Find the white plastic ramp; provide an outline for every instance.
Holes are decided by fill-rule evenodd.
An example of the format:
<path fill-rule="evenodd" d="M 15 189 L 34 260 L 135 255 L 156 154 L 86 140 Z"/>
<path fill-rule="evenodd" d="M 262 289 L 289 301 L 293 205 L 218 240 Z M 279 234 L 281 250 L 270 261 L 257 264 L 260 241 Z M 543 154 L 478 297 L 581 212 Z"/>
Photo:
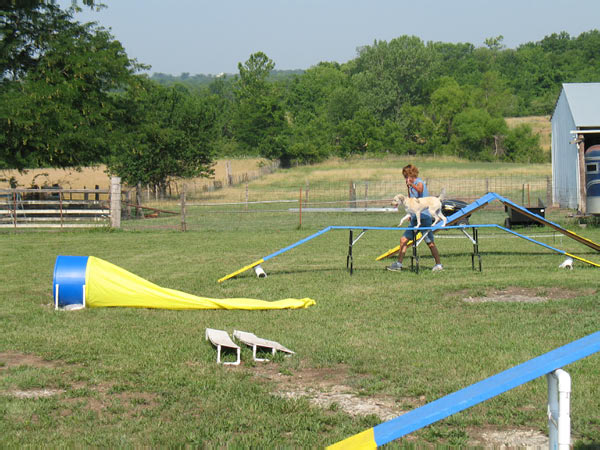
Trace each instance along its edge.
<path fill-rule="evenodd" d="M 226 331 L 209 328 L 206 328 L 205 336 L 217 349 L 217 363 L 221 363 L 225 365 L 240 365 L 240 347 L 234 343 Z M 221 356 L 222 348 L 230 348 L 235 350 L 237 356 L 236 361 L 232 362 L 222 362 Z"/>
<path fill-rule="evenodd" d="M 233 334 L 234 338 L 245 344 L 253 349 L 253 359 L 256 361 L 269 361 L 265 358 L 256 358 L 257 351 L 261 348 L 270 350 L 273 356 L 279 351 L 286 353 L 290 355 L 295 353 L 292 350 L 288 349 L 275 341 L 265 339 L 258 337 L 253 333 L 236 330 L 235 329 Z"/>

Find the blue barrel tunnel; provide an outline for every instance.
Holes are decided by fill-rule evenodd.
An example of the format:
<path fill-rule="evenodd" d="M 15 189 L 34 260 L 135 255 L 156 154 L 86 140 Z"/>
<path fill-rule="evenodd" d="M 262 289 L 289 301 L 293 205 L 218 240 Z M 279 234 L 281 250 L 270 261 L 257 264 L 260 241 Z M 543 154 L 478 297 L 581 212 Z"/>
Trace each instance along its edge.
<path fill-rule="evenodd" d="M 85 305 L 85 296 L 86 270 L 89 256 L 71 256 L 59 255 L 56 260 L 54 269 L 53 292 L 54 303 L 56 307 L 63 307 L 68 305 L 79 304 Z"/>

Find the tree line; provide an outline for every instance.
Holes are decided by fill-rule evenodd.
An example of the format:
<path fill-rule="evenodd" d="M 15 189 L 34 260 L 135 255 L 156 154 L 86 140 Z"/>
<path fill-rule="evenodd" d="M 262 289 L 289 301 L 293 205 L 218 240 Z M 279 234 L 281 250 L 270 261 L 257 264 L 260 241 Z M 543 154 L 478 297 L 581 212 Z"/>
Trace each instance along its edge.
<path fill-rule="evenodd" d="M 503 117 L 551 113 L 562 83 L 592 81 L 600 79 L 600 34 L 596 29 L 574 38 L 563 32 L 510 50 L 502 46 L 502 36 L 487 39 L 484 46 L 423 41 L 413 36 L 401 36 L 388 42 L 380 40 L 357 50 L 357 57 L 345 63 L 323 62 L 303 71 L 278 71 L 269 56 L 259 51 L 238 64 L 238 74 L 210 76 L 182 74 L 178 77 L 157 74 L 151 78 L 140 73 L 150 68 L 128 56 L 119 42 L 98 24 L 81 24 L 74 19 L 74 9 L 63 10 L 53 2 L 0 2 L 0 169 L 81 166 L 103 163 L 128 184 L 145 183 L 163 189 L 170 177 L 210 176 L 215 158 L 243 155 L 279 160 L 283 166 L 314 163 L 332 156 L 348 157 L 367 154 L 454 155 L 475 160 L 490 160 L 542 162 L 546 159 L 536 136 L 527 125 L 509 129 Z"/>

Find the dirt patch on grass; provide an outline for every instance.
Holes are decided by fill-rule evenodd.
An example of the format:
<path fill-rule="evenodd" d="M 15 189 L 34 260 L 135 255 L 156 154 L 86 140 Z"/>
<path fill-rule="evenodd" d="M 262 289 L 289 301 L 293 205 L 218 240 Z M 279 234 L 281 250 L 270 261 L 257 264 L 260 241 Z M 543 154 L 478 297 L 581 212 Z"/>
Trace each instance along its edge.
<path fill-rule="evenodd" d="M 32 389 L 30 390 L 14 390 L 8 392 L 13 396 L 19 398 L 39 398 L 50 397 L 66 392 L 61 389 Z"/>
<path fill-rule="evenodd" d="M 461 298 L 464 302 L 469 303 L 501 302 L 508 303 L 513 302 L 526 303 L 538 303 L 550 300 L 564 300 L 576 298 L 582 296 L 587 296 L 595 294 L 596 290 L 592 288 L 580 289 L 565 289 L 557 287 L 547 288 L 526 288 L 511 286 L 501 290 L 491 288 L 482 293 L 478 291 L 475 295 L 471 290 L 462 290 L 448 295 Z"/>
<path fill-rule="evenodd" d="M 286 398 L 305 398 L 312 404 L 321 408 L 334 411 L 341 410 L 352 416 L 363 415 L 376 415 L 382 420 L 388 420 L 398 416 L 417 406 L 424 404 L 424 398 L 406 398 L 399 401 L 389 396 L 379 394 L 375 395 L 368 395 L 361 394 L 360 389 L 352 386 L 351 378 L 357 376 L 350 374 L 346 366 L 339 366 L 332 368 L 310 368 L 296 369 L 289 373 L 281 373 L 278 364 L 262 364 L 250 369 L 257 378 L 273 385 L 272 394 Z"/>
<path fill-rule="evenodd" d="M 467 444 L 471 447 L 491 447 L 495 449 L 529 449 L 548 448 L 549 444 L 549 440 L 548 436 L 538 430 L 524 429 L 511 429 L 507 430 L 471 428 L 467 432 L 470 438 Z"/>
<path fill-rule="evenodd" d="M 289 373 L 281 373 L 278 364 L 268 363 L 245 368 L 251 371 L 259 380 L 273 385 L 273 394 L 286 398 L 305 398 L 312 404 L 324 409 L 333 411 L 340 410 L 352 416 L 376 414 L 382 421 L 390 420 L 425 404 L 425 397 L 409 397 L 398 399 L 383 395 L 363 395 L 357 387 L 352 387 L 352 379 L 356 377 L 344 366 L 337 366 L 333 368 L 313 368 L 295 369 Z M 501 449 L 516 448 L 527 449 L 548 448 L 548 437 L 538 430 L 526 429 L 498 429 L 490 427 L 471 427 L 466 430 L 469 437 L 467 444 L 470 447 L 479 447 Z M 404 438 L 408 443 L 417 440 L 417 436 L 409 435 Z"/>
<path fill-rule="evenodd" d="M 60 415 L 64 417 L 73 414 L 74 404 L 83 403 L 83 409 L 100 413 L 119 406 L 121 410 L 120 414 L 125 414 L 130 417 L 134 417 L 145 409 L 154 407 L 158 405 L 157 394 L 145 392 L 112 392 L 114 388 L 112 384 L 108 383 L 89 385 L 83 382 L 73 382 L 68 389 L 59 389 L 51 387 L 28 389 L 8 389 L 0 392 L 2 394 L 22 399 L 36 399 L 57 396 L 61 396 L 60 401 L 63 406 L 60 411 Z M 59 361 L 47 361 L 35 355 L 12 352 L 0 352 L 0 377 L 10 369 L 24 366 L 51 369 L 59 368 L 64 371 L 63 379 L 71 379 L 68 373 L 70 366 Z"/>
<path fill-rule="evenodd" d="M 25 366 L 44 368 L 54 368 L 59 367 L 63 364 L 55 361 L 47 361 L 37 356 L 33 355 L 24 354 L 16 352 L 0 352 L 0 372 L 14 367 Z"/>

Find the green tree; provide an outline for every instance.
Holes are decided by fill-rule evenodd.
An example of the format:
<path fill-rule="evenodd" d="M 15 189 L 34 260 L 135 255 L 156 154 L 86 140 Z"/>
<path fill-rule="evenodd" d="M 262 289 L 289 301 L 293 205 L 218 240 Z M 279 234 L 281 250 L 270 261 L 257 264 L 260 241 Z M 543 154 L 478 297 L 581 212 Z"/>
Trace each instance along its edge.
<path fill-rule="evenodd" d="M 435 71 L 435 60 L 433 52 L 418 37 L 410 36 L 402 36 L 389 42 L 377 41 L 371 46 L 367 46 L 360 49 L 358 58 L 348 68 L 361 99 L 361 104 L 381 119 L 392 118 L 404 103 L 417 104 L 426 104 L 430 87 Z"/>
<path fill-rule="evenodd" d="M 287 135 L 285 112 L 282 106 L 282 101 L 273 85 L 267 82 L 267 77 L 275 65 L 263 52 L 253 53 L 244 64 L 238 63 L 239 77 L 235 87 L 236 109 L 233 119 L 233 133 L 238 142 L 247 154 L 257 154 L 272 159 L 279 159 L 284 167 L 289 165 L 290 161 L 285 150 L 286 144 L 285 139 Z"/>
<path fill-rule="evenodd" d="M 518 106 L 518 100 L 513 94 L 511 88 L 508 87 L 507 81 L 503 79 L 500 73 L 496 71 L 489 71 L 482 74 L 482 79 L 478 87 L 472 91 L 473 102 L 476 106 L 487 110 L 493 116 L 510 116 L 516 114 Z"/>
<path fill-rule="evenodd" d="M 299 119 L 302 120 L 302 116 L 310 117 L 324 113 L 332 95 L 338 89 L 343 89 L 350 83 L 347 74 L 343 72 L 338 64 L 325 63 L 321 63 L 316 66 L 309 69 L 301 75 L 294 77 L 288 88 L 286 99 L 286 110 L 292 114 L 295 122 Z"/>
<path fill-rule="evenodd" d="M 336 128 L 336 143 L 337 153 L 343 157 L 371 152 L 379 152 L 382 148 L 380 129 L 376 120 L 370 112 L 363 108 L 358 111 L 353 118 L 339 123 Z"/>
<path fill-rule="evenodd" d="M 64 11 L 52 4 L 44 4 L 32 9 L 6 10 L 0 25 L 2 36 L 0 67 L 2 78 L 0 85 L 0 167 L 20 169 L 43 166 L 61 167 L 86 165 L 101 162 L 108 156 L 114 143 L 112 139 L 115 126 L 114 92 L 125 87 L 131 80 L 134 72 L 143 66 L 128 58 L 122 46 L 106 31 L 91 24 L 82 25 L 74 21 L 70 11 Z"/>
<path fill-rule="evenodd" d="M 139 183 L 152 185 L 164 194 L 169 179 L 173 177 L 186 177 L 209 176 L 213 174 L 213 146 L 216 135 L 216 115 L 213 106 L 209 100 L 190 95 L 183 86 L 164 87 L 141 77 L 138 83 L 132 85 L 120 99 L 120 117 L 122 125 L 119 131 L 119 143 L 117 151 L 111 157 L 108 164 L 110 172 L 122 177 L 123 181 L 131 185 Z"/>
<path fill-rule="evenodd" d="M 470 159 L 491 161 L 499 157 L 502 153 L 501 138 L 507 133 L 507 125 L 503 118 L 491 116 L 486 110 L 478 108 L 468 108 L 456 116 L 454 123 L 456 131 L 451 140 L 457 154 L 462 157 Z"/>
<path fill-rule="evenodd" d="M 541 148 L 539 141 L 539 135 L 533 133 L 531 127 L 525 124 L 522 124 L 508 131 L 503 141 L 503 146 L 504 152 L 501 158 L 507 161 L 525 163 L 538 163 L 547 162 L 548 158 Z"/>
<path fill-rule="evenodd" d="M 444 152 L 443 141 L 439 134 L 435 123 L 427 112 L 425 106 L 421 105 L 411 105 L 407 103 L 402 106 L 395 121 L 403 138 L 401 142 L 400 153 L 413 155 L 420 154 L 439 154 Z"/>
<path fill-rule="evenodd" d="M 469 105 L 469 98 L 467 94 L 452 77 L 442 77 L 438 83 L 439 87 L 431 94 L 430 113 L 433 121 L 436 125 L 437 133 L 442 139 L 443 143 L 448 143 L 451 137 L 454 133 L 454 118 Z"/>

